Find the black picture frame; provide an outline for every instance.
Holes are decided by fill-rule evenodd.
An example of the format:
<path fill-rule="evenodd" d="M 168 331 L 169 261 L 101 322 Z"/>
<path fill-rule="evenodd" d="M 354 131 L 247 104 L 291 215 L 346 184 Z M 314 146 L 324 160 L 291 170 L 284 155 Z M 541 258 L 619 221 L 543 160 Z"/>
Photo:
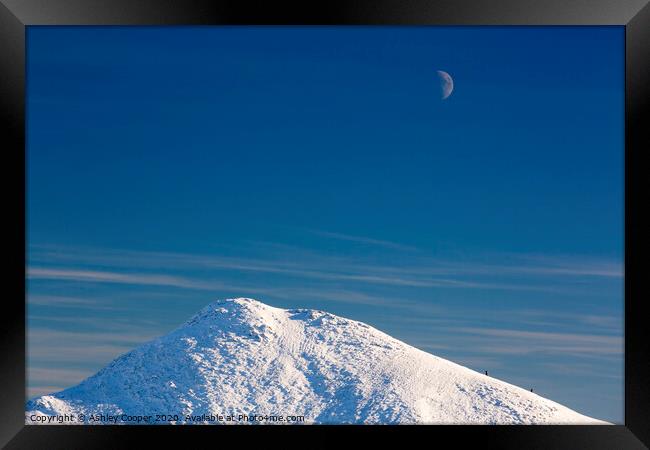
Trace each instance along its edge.
<path fill-rule="evenodd" d="M 3 203 L 8 233 L 6 285 L 10 287 L 4 298 L 0 342 L 2 357 L 0 369 L 0 444 L 10 448 L 83 448 L 96 447 L 129 448 L 144 435 L 150 444 L 156 440 L 170 444 L 185 445 L 196 437 L 211 439 L 216 446 L 235 434 L 312 446 L 337 443 L 339 433 L 386 440 L 420 439 L 424 443 L 452 439 L 454 446 L 472 444 L 490 448 L 559 448 L 622 449 L 650 447 L 650 342 L 647 338 L 644 309 L 648 297 L 642 262 L 647 250 L 648 219 L 644 219 L 645 168 L 642 164 L 644 151 L 650 149 L 647 117 L 650 95 L 650 8 L 647 0 L 493 0 L 377 0 L 298 2 L 294 4 L 267 1 L 149 0 L 0 0 L 0 113 L 2 117 Z M 625 28 L 625 424 L 608 426 L 377 426 L 250 427 L 86 427 L 24 426 L 25 389 L 25 199 L 25 44 L 26 26 L 39 25 L 221 25 L 225 24 L 338 25 L 619 25 Z"/>

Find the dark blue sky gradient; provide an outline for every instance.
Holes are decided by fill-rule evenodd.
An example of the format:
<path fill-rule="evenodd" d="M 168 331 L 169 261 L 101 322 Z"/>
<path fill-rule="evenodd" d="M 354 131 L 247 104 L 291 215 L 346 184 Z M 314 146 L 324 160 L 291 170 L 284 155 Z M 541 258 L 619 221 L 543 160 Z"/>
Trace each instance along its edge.
<path fill-rule="evenodd" d="M 534 391 L 586 414 L 622 423 L 623 141 L 623 27 L 62 27 L 28 27 L 28 218 L 30 328 L 35 333 L 88 333 L 88 358 L 43 358 L 55 351 L 32 339 L 30 386 L 33 394 L 68 385 L 64 382 L 101 368 L 121 347 L 92 355 L 92 344 L 105 349 L 111 332 L 131 336 L 123 351 L 140 342 L 143 330 L 153 336 L 168 331 L 207 302 L 222 296 L 249 296 L 280 307 L 316 307 L 367 322 L 415 346 L 524 387 L 535 385 Z M 442 102 L 435 70 L 446 70 L 456 82 L 452 96 Z"/>

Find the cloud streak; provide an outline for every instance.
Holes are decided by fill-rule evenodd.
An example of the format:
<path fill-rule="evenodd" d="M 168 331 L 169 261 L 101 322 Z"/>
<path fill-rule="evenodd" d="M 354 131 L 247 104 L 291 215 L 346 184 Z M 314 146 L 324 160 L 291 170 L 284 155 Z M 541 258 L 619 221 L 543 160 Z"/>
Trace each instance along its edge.
<path fill-rule="evenodd" d="M 166 286 L 193 289 L 210 289 L 214 287 L 204 283 L 190 280 L 185 278 L 167 275 L 151 274 L 127 274 L 115 272 L 84 270 L 44 268 L 40 267 L 27 267 L 27 277 L 31 279 L 66 280 L 107 283 L 158 286 Z"/>
<path fill-rule="evenodd" d="M 328 254 L 310 253 L 301 248 L 285 248 L 281 255 L 268 255 L 264 258 L 242 258 L 213 255 L 160 252 L 143 252 L 95 249 L 83 251 L 71 249 L 35 250 L 29 259 L 40 261 L 42 266 L 49 266 L 52 262 L 100 266 L 102 273 L 108 267 L 124 269 L 131 267 L 179 271 L 186 270 L 247 272 L 272 274 L 279 276 L 337 282 L 348 282 L 421 288 L 440 288 L 543 291 L 548 292 L 583 290 L 590 285 L 579 282 L 581 277 L 592 277 L 604 279 L 623 279 L 623 267 L 613 262 L 599 261 L 590 261 L 574 258 L 571 263 L 566 257 L 531 259 L 521 255 L 520 260 L 509 264 L 488 264 L 475 261 L 454 262 L 428 257 L 411 256 L 398 266 L 365 259 L 355 261 L 352 257 L 339 257 Z M 222 287 L 217 283 L 166 275 L 128 275 L 116 271 L 111 275 L 98 274 L 88 270 L 80 271 L 85 273 L 57 273 L 57 268 L 35 267 L 31 275 L 35 277 L 74 277 L 79 281 L 83 278 L 89 281 L 126 282 L 137 284 L 163 285 L 194 289 L 210 289 Z"/>
<path fill-rule="evenodd" d="M 377 246 L 390 249 L 408 251 L 418 251 L 418 248 L 390 241 L 375 239 L 367 237 L 350 235 L 341 233 L 317 230 L 309 230 L 310 233 L 320 236 L 333 239 L 353 242 Z"/>
<path fill-rule="evenodd" d="M 91 255 L 79 254 L 57 254 L 50 258 L 54 261 L 117 268 L 121 270 L 132 267 L 180 271 L 187 270 L 212 271 L 213 276 L 219 271 L 263 273 L 279 276 L 324 281 L 357 283 L 403 287 L 425 288 L 472 289 L 551 292 L 578 290 L 589 287 L 578 283 L 568 286 L 558 280 L 537 282 L 520 276 L 526 274 L 568 276 L 568 272 L 561 273 L 550 269 L 512 268 L 497 266 L 446 264 L 425 260 L 398 267 L 376 264 L 345 262 L 325 256 L 319 259 L 309 259 L 297 262 L 289 256 L 273 260 L 259 259 L 255 260 L 214 256 L 156 252 L 125 252 L 104 254 L 98 251 Z M 202 290 L 254 288 L 261 292 L 257 286 L 231 286 L 220 281 L 199 279 L 158 273 L 125 273 L 115 270 L 83 269 L 37 266 L 29 266 L 27 276 L 32 279 L 68 280 L 94 282 L 163 286 Z M 593 270 L 592 275 L 610 277 L 613 273 Z M 506 278 L 495 282 L 494 277 Z M 42 254 L 37 260 L 43 261 Z M 571 273 L 587 273 L 575 271 Z"/>
<path fill-rule="evenodd" d="M 60 308 L 78 308 L 96 310 L 102 310 L 106 311 L 111 310 L 117 310 L 117 307 L 109 305 L 104 301 L 92 298 L 84 298 L 63 296 L 41 295 L 32 294 L 28 293 L 27 298 L 28 305 L 43 306 L 48 306 Z"/>
<path fill-rule="evenodd" d="M 519 284 L 511 283 L 488 283 L 476 281 L 457 280 L 445 278 L 413 278 L 381 274 L 343 273 L 312 270 L 290 269 L 278 267 L 229 265 L 229 269 L 236 270 L 271 273 L 324 281 L 344 281 L 368 284 L 423 288 L 482 289 L 488 290 L 539 291 L 552 292 L 558 290 L 552 286 Z M 253 293 L 268 293 L 273 292 L 268 289 L 246 286 L 231 285 L 217 281 L 206 281 L 162 274 L 124 273 L 107 271 L 38 267 L 27 267 L 27 279 L 64 280 L 83 282 L 106 283 L 136 285 L 161 286 L 198 290 L 242 290 Z"/>
<path fill-rule="evenodd" d="M 459 333 L 463 333 L 480 337 L 474 349 L 488 353 L 515 354 L 526 354 L 538 352 L 561 354 L 568 354 L 576 356 L 623 356 L 623 336 L 548 332 L 493 328 L 465 327 L 460 327 L 452 331 Z"/>

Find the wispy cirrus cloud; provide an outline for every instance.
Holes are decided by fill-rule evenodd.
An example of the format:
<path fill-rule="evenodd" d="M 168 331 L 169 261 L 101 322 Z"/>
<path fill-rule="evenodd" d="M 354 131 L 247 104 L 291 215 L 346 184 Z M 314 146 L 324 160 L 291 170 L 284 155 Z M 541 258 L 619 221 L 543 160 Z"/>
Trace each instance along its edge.
<path fill-rule="evenodd" d="M 27 366 L 27 371 L 26 375 L 28 380 L 27 393 L 27 399 L 56 392 L 64 389 L 73 384 L 77 384 L 94 373 L 91 369 L 58 368 L 54 367 L 36 366 Z"/>
<path fill-rule="evenodd" d="M 373 295 L 357 290 L 325 286 L 316 290 L 312 287 L 256 287 L 252 285 L 240 285 L 223 283 L 218 281 L 206 281 L 187 278 L 153 274 L 127 274 L 115 272 L 78 270 L 74 269 L 48 268 L 28 268 L 27 275 L 29 279 L 62 280 L 81 282 L 170 287 L 186 289 L 225 292 L 233 292 L 237 296 L 244 296 L 252 294 L 258 294 L 267 295 L 282 299 L 292 299 L 299 298 L 360 304 L 379 305 L 398 307 L 410 303 L 405 300 Z M 35 305 L 60 306 L 78 307 L 82 306 L 91 307 L 95 305 L 99 308 L 112 308 L 101 303 L 78 298 L 37 295 L 29 294 L 28 302 Z M 356 278 L 343 276 L 328 276 L 324 274 L 314 274 L 315 278 L 338 280 Z M 388 284 L 403 284 L 396 280 L 384 280 Z"/>
<path fill-rule="evenodd" d="M 511 354 L 526 354 L 540 352 L 555 354 L 567 354 L 575 356 L 623 356 L 623 336 L 616 335 L 584 334 L 534 331 L 498 328 L 460 327 L 453 330 L 454 332 L 477 336 L 481 339 L 476 341 L 477 345 L 472 348 L 477 351 L 481 351 L 488 354 L 492 353 Z"/>
<path fill-rule="evenodd" d="M 114 345 L 121 348 L 125 346 L 130 347 L 134 344 L 143 342 L 151 339 L 159 335 L 160 331 L 153 327 L 145 328 L 139 320 L 137 323 L 118 323 L 110 330 L 101 331 L 93 330 L 82 331 L 76 330 L 75 331 L 41 327 L 28 329 L 28 337 L 30 341 L 37 342 L 45 342 L 53 346 L 59 347 L 63 344 L 68 345 L 79 345 L 103 343 Z"/>
<path fill-rule="evenodd" d="M 595 330 L 596 329 L 605 332 L 619 332 L 624 328 L 624 324 L 622 310 L 622 298 L 621 301 L 621 309 L 607 312 L 602 311 L 598 313 L 592 311 L 580 312 L 555 311 L 549 310 L 522 309 L 510 312 L 511 317 L 516 318 L 518 323 L 533 325 L 551 326 L 555 328 L 562 327 L 570 327 L 574 329 L 579 325 Z"/>
<path fill-rule="evenodd" d="M 465 280 L 457 280 L 445 278 L 395 276 L 387 274 L 347 273 L 273 267 L 232 265 L 228 267 L 232 270 L 253 271 L 273 273 L 324 281 L 355 282 L 369 284 L 427 288 L 455 288 L 497 290 L 555 291 L 554 286 L 508 283 L 500 283 Z M 158 286 L 163 286 L 199 290 L 241 290 L 260 293 L 270 293 L 268 289 L 245 286 L 239 286 L 231 285 L 217 281 L 207 281 L 163 274 L 137 273 L 125 273 L 105 271 L 41 267 L 27 267 L 27 279 L 66 280 L 85 282 Z"/>
<path fill-rule="evenodd" d="M 49 383 L 50 386 L 65 386 L 72 380 L 80 380 L 87 377 L 92 374 L 88 370 L 67 368 L 57 368 L 33 366 L 27 368 L 27 375 L 35 383 Z"/>
<path fill-rule="evenodd" d="M 308 277 L 354 276 L 362 276 L 380 278 L 384 281 L 393 279 L 400 283 L 407 278 L 410 282 L 461 283 L 467 283 L 477 280 L 458 279 L 473 275 L 483 277 L 498 276 L 579 277 L 622 278 L 624 274 L 623 265 L 616 261 L 561 255 L 543 257 L 538 255 L 514 254 L 491 255 L 453 260 L 422 255 L 412 255 L 407 258 L 400 258 L 400 265 L 366 259 L 356 259 L 349 255 L 335 255 L 291 246 L 266 243 L 269 247 L 275 247 L 276 252 L 264 251 L 264 257 L 235 257 L 211 254 L 194 254 L 158 251 L 137 251 L 117 249 L 86 249 L 59 247 L 34 247 L 29 258 L 35 261 L 49 263 L 56 262 L 86 264 L 117 267 L 182 268 L 195 268 L 274 273 Z M 255 242 L 253 247 L 259 250 L 265 243 Z"/>
<path fill-rule="evenodd" d="M 113 305 L 109 305 L 104 301 L 90 297 L 79 297 L 63 296 L 49 295 L 27 294 L 27 302 L 29 305 L 50 306 L 61 308 L 78 308 L 100 310 L 113 310 L 118 309 Z"/>
<path fill-rule="evenodd" d="M 391 241 L 377 239 L 361 236 L 357 236 L 334 232 L 318 230 L 307 230 L 312 234 L 328 238 L 353 242 L 377 246 L 389 249 L 409 251 L 418 251 L 418 248 Z"/>
<path fill-rule="evenodd" d="M 546 362 L 539 364 L 554 374 L 574 376 L 586 376 L 611 379 L 623 381 L 623 373 L 622 368 L 615 365 L 603 368 L 601 367 L 596 370 L 592 364 L 579 363 L 575 362 L 570 365 L 553 362 Z M 622 367 L 623 362 L 622 360 L 621 365 Z"/>
<path fill-rule="evenodd" d="M 125 284 L 159 286 L 167 286 L 194 289 L 209 289 L 214 287 L 203 282 L 190 280 L 185 278 L 174 276 L 154 274 L 131 274 L 103 271 L 66 269 L 35 267 L 27 267 L 27 278 L 33 279 L 66 280 Z"/>
<path fill-rule="evenodd" d="M 378 261 L 357 260 L 284 247 L 284 253 L 255 258 L 245 258 L 216 255 L 100 249 L 35 249 L 30 256 L 29 277 L 35 279 L 73 279 L 77 281 L 86 281 L 156 285 L 205 290 L 227 288 L 225 283 L 212 280 L 204 280 L 206 271 L 225 279 L 220 272 L 261 273 L 283 277 L 301 278 L 325 282 L 356 283 L 419 288 L 443 288 L 553 292 L 582 289 L 590 285 L 576 282 L 569 286 L 566 279 L 588 276 L 608 279 L 622 275 L 616 264 L 611 262 L 595 263 L 576 260 L 573 267 L 568 266 L 565 258 L 554 266 L 547 262 L 547 266 L 487 263 L 477 261 L 453 262 L 421 256 L 406 258 L 401 265 L 393 265 Z M 142 269 L 172 271 L 196 270 L 204 272 L 201 277 L 189 278 L 176 275 L 145 273 L 124 273 L 125 269 L 137 268 Z M 84 270 L 59 266 L 63 264 L 85 265 Z M 120 269 L 111 271 L 105 268 Z"/>

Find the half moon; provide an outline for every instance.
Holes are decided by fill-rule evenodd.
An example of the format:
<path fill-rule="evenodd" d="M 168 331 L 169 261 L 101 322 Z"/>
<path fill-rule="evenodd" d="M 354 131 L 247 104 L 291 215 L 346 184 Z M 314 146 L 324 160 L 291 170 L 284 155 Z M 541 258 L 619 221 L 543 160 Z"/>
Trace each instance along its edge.
<path fill-rule="evenodd" d="M 439 78 L 441 91 L 441 97 L 443 100 L 449 97 L 453 91 L 454 85 L 452 77 L 448 73 L 444 71 L 438 70 L 437 73 Z"/>

